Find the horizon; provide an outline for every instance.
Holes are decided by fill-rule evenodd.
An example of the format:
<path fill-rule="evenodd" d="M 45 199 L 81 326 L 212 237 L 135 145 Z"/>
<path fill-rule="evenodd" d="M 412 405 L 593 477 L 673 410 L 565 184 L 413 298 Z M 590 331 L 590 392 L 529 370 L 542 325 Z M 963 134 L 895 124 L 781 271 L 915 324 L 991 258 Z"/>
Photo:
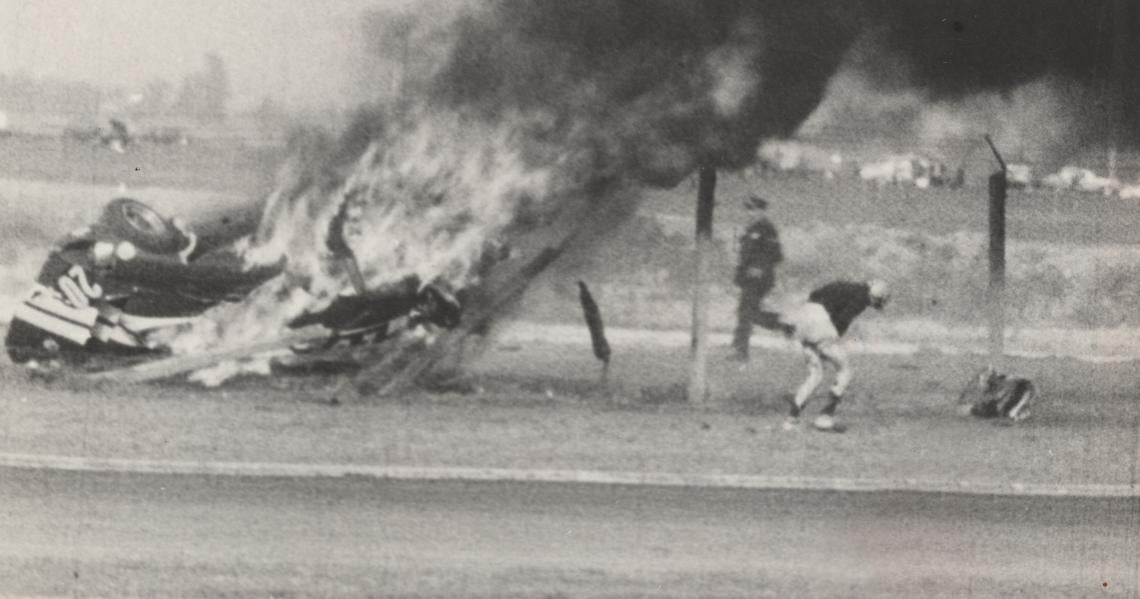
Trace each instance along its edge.
<path fill-rule="evenodd" d="M 0 0 L 0 75 L 16 76 L 24 73 L 36 79 L 89 83 L 103 89 L 121 87 L 140 92 L 149 81 L 163 80 L 177 87 L 186 75 L 204 68 L 206 54 L 215 53 L 224 59 L 232 84 L 231 108 L 245 110 L 269 98 L 291 109 L 337 108 L 353 104 L 361 100 L 353 76 L 354 64 L 360 61 L 360 19 L 366 9 L 399 9 L 410 4 L 409 0 L 343 0 L 322 6 L 303 0 L 247 0 L 235 3 L 224 0 L 203 0 L 191 3 L 174 0 L 35 0 Z"/>

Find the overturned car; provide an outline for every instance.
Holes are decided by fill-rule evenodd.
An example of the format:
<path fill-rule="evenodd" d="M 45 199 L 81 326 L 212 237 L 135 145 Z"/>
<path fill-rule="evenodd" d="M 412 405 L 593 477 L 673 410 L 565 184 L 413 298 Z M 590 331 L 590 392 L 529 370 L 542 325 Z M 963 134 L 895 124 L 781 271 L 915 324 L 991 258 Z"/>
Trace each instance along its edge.
<path fill-rule="evenodd" d="M 64 236 L 51 251 L 26 299 L 15 308 L 4 343 L 12 361 L 33 366 L 61 362 L 83 365 L 95 356 L 158 356 L 171 351 L 164 341 L 171 330 L 191 324 L 208 310 L 226 302 L 241 301 L 255 289 L 283 272 L 282 264 L 248 269 L 234 243 L 235 236 L 200 235 L 178 219 L 169 219 L 142 202 L 127 198 L 112 199 L 92 226 Z M 446 286 L 409 277 L 389 286 L 341 294 L 321 311 L 302 314 L 289 323 L 289 328 L 323 327 L 328 337 L 315 348 L 346 340 L 356 344 L 387 338 L 395 320 L 406 326 L 428 324 L 448 329 L 458 325 L 462 311 L 458 301 Z"/>

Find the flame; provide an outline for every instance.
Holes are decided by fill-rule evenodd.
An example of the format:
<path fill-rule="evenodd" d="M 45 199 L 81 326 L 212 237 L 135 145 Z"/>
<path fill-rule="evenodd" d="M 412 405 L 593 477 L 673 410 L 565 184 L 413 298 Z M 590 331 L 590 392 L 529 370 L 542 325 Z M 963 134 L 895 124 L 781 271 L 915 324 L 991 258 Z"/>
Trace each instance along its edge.
<path fill-rule="evenodd" d="M 370 285 L 380 285 L 415 275 L 423 282 L 441 280 L 457 288 L 468 284 L 473 263 L 481 255 L 487 241 L 499 235 L 513 220 L 520 204 L 547 198 L 551 187 L 551 171 L 527 166 L 519 152 L 523 145 L 518 128 L 467 123 L 454 113 L 441 118 L 421 119 L 393 144 L 382 149 L 375 141 L 353 170 L 342 192 L 350 206 L 350 223 L 345 235 Z"/>
<path fill-rule="evenodd" d="M 284 263 L 284 271 L 238 304 L 218 307 L 170 342 L 177 353 L 262 341 L 280 335 L 297 315 L 325 308 L 336 296 L 354 292 L 340 256 L 329 249 L 327 238 L 331 222 L 343 206 L 347 205 L 344 240 L 353 253 L 370 290 L 414 276 L 424 284 L 438 281 L 459 289 L 474 279 L 473 268 L 491 240 L 497 239 L 514 220 L 521 206 L 541 206 L 551 194 L 553 183 L 551 168 L 530 166 L 522 154 L 525 119 L 506 118 L 496 124 L 467 119 L 455 112 L 412 115 L 402 129 L 371 140 L 357 158 L 342 168 L 330 183 L 294 171 L 307 167 L 302 161 L 288 162 L 278 187 L 271 195 L 258 233 L 241 249 L 248 268 Z"/>

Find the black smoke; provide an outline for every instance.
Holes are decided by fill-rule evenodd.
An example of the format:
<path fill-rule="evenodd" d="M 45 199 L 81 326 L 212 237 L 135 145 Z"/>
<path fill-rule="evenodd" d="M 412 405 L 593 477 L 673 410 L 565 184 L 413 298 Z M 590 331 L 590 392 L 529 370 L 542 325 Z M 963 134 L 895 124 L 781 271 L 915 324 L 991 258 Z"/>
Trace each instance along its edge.
<path fill-rule="evenodd" d="M 456 21 L 448 57 L 422 91 L 427 102 L 493 119 L 512 111 L 545 113 L 551 122 L 541 135 L 580 150 L 587 147 L 597 169 L 644 182 L 670 184 L 704 163 L 732 169 L 749 164 L 763 139 L 791 135 L 822 101 L 829 81 L 840 68 L 854 64 L 873 86 L 885 91 L 919 91 L 932 102 L 958 102 L 980 94 L 1010 94 L 1020 86 L 1047 77 L 1073 89 L 1062 89 L 1085 137 L 1115 135 L 1128 144 L 1140 130 L 1136 108 L 1140 83 L 1131 64 L 1140 54 L 1140 6 L 1120 0 L 1061 1 L 1057 0 L 804 1 L 668 0 L 498 0 Z"/>
<path fill-rule="evenodd" d="M 861 28 L 861 18 L 851 4 L 836 2 L 652 1 L 592 0 L 565 2 L 554 0 L 501 0 L 488 9 L 461 21 L 451 56 L 432 84 L 431 101 L 452 108 L 474 111 L 488 119 L 509 111 L 546 113 L 553 125 L 544 133 L 592 150 L 597 169 L 616 171 L 642 181 L 671 184 L 701 163 L 731 168 L 751 163 L 762 138 L 790 135 L 820 101 L 827 82 Z"/>
<path fill-rule="evenodd" d="M 1046 75 L 1060 75 L 1104 90 L 1105 101 L 1136 101 L 1140 83 L 1134 80 L 1132 63 L 1140 54 L 1140 5 L 1122 0 L 1008 0 L 997 2 L 978 0 L 931 0 L 927 2 L 900 2 L 879 21 L 887 27 L 883 52 L 906 58 L 910 68 L 903 83 L 931 90 L 936 98 L 958 98 L 984 90 L 1008 90 Z"/>

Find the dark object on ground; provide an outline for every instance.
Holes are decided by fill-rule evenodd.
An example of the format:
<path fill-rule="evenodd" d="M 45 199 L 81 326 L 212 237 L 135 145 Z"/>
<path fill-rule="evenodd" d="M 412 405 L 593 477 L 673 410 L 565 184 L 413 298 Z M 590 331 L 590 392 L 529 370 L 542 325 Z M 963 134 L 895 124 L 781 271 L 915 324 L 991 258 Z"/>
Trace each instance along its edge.
<path fill-rule="evenodd" d="M 583 281 L 578 281 L 579 297 L 586 324 L 590 332 L 594 356 L 603 363 L 602 381 L 605 381 L 608 371 L 611 355 L 611 348 L 605 336 L 604 326 L 600 310 L 587 286 Z"/>
<path fill-rule="evenodd" d="M 1028 418 L 1030 414 L 1030 403 L 1037 397 L 1036 388 L 1030 380 L 1023 378 L 1015 378 L 999 373 L 992 367 L 988 367 L 972 377 L 959 397 L 960 410 L 965 414 L 980 418 L 991 419 L 998 418 L 1011 422 L 1016 422 Z"/>

